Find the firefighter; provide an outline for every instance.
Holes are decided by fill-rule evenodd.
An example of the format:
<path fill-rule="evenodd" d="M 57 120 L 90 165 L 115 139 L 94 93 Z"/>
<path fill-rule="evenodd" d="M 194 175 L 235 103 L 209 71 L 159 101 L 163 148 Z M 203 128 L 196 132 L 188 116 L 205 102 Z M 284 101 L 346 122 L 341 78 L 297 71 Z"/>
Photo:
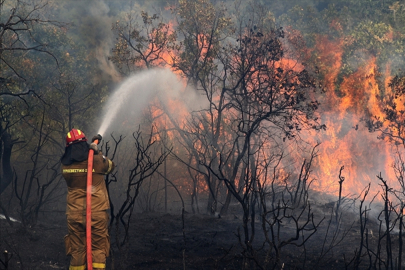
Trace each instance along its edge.
<path fill-rule="evenodd" d="M 107 211 L 110 207 L 108 194 L 104 178 L 104 175 L 109 174 L 114 168 L 114 163 L 102 154 L 98 149 L 95 140 L 101 141 L 101 135 L 94 136 L 90 145 L 87 142 L 87 138 L 81 130 L 73 129 L 66 135 L 66 145 L 65 152 L 61 159 L 62 167 L 62 174 L 68 186 L 67 203 L 66 216 L 67 214 L 68 233 L 65 237 L 66 254 L 71 256 L 70 265 L 69 270 L 82 270 L 86 269 L 86 197 L 87 175 L 87 166 L 88 153 L 90 148 L 94 150 L 93 168 L 92 196 L 91 201 L 92 221 L 91 228 L 93 269 L 105 269 L 106 265 L 106 258 L 109 254 L 110 244 L 108 230 L 108 226 L 109 216 Z"/>

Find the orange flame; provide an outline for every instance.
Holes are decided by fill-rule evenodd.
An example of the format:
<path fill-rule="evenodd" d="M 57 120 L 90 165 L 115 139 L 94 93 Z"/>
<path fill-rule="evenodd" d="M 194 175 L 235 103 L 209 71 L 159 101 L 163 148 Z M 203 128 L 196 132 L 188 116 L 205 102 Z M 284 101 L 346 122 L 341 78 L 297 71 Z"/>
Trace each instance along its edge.
<path fill-rule="evenodd" d="M 395 186 L 395 175 L 392 169 L 394 159 L 390 145 L 378 139 L 376 133 L 371 133 L 359 122 L 367 110 L 371 115 L 383 118 L 384 115 L 380 104 L 381 90 L 377 78 L 382 74 L 377 74 L 376 57 L 371 57 L 353 73 L 344 77 L 339 86 L 337 82 L 340 69 L 342 65 L 343 40 L 331 41 L 324 37 L 320 37 L 316 47 L 319 54 L 318 59 L 321 64 L 320 69 L 325 75 L 324 84 L 327 90 L 326 96 L 322 102 L 321 117 L 327 128 L 325 133 L 312 134 L 316 140 L 321 142 L 319 158 L 317 162 L 316 175 L 317 181 L 314 186 L 319 190 L 334 194 L 338 193 L 339 169 L 344 166 L 342 173 L 346 180 L 343 185 L 344 194 L 359 195 L 366 185 L 371 181 L 371 191 L 375 193 L 380 190 L 376 176 L 379 172 L 383 172 L 384 179 L 391 181 L 391 185 Z M 390 76 L 389 65 L 387 65 L 384 83 L 387 92 Z"/>

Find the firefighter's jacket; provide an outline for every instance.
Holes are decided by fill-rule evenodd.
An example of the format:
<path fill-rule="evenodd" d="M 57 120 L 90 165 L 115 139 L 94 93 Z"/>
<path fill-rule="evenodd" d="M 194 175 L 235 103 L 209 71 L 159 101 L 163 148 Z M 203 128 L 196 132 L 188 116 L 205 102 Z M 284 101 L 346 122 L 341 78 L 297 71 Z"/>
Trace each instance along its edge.
<path fill-rule="evenodd" d="M 87 177 L 87 170 L 88 164 L 87 160 L 79 162 L 75 162 L 69 165 L 62 165 L 62 174 L 68 186 L 67 203 L 67 208 L 66 210 L 67 214 L 74 212 L 85 211 L 86 209 L 86 199 Z M 92 197 L 91 200 L 92 211 L 102 211 L 110 208 L 108 194 L 104 179 L 104 175 L 109 174 L 115 167 L 114 163 L 106 157 L 102 155 L 101 150 L 98 154 L 94 154 L 93 163 Z"/>

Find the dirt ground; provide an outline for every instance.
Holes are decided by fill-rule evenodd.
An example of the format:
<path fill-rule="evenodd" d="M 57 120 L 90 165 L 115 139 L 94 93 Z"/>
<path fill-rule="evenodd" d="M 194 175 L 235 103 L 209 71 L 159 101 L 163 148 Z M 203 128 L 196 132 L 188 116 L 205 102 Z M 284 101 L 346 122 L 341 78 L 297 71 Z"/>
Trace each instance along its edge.
<path fill-rule="evenodd" d="M 241 224 L 237 217 L 233 220 L 200 215 L 185 214 L 184 225 L 185 230 L 183 235 L 183 224 L 181 215 L 158 213 L 143 213 L 135 215 L 131 223 L 129 244 L 117 249 L 113 233 L 111 237 L 112 254 L 107 262 L 108 269 L 183 269 L 185 264 L 186 269 L 216 269 L 219 264 L 227 260 L 233 261 L 238 254 L 237 241 L 235 234 L 237 227 Z M 69 261 L 65 254 L 63 238 L 67 230 L 62 216 L 59 213 L 58 217 L 53 216 L 53 223 L 41 222 L 33 229 L 23 229 L 20 223 L 13 223 L 12 227 L 6 220 L 0 219 L 0 241 L 1 261 L 5 261 L 5 250 L 9 253 L 8 269 L 68 269 Z M 4 265 L 0 265 L 0 269 L 4 269 Z"/>
<path fill-rule="evenodd" d="M 111 238 L 112 254 L 107 262 L 108 269 L 242 269 L 242 250 L 237 237 L 238 228 L 242 229 L 242 221 L 240 216 L 234 214 L 221 218 L 205 215 L 184 214 L 184 236 L 183 233 L 183 222 L 181 214 L 155 213 L 136 213 L 131 222 L 128 244 L 118 249 L 113 234 Z M 8 269 L 68 269 L 69 259 L 65 255 L 63 238 L 66 233 L 66 227 L 63 212 L 43 217 L 38 225 L 34 228 L 23 229 L 20 223 L 8 224 L 4 219 L 0 219 L 0 259 L 5 262 L 5 250 L 9 253 Z M 344 269 L 354 255 L 359 243 L 359 231 L 358 226 L 355 222 L 353 227 L 347 227 L 345 240 L 337 244 L 323 257 L 321 262 L 318 261 L 320 252 L 328 248 L 323 237 L 314 237 L 306 243 L 304 253 L 302 247 L 289 246 L 284 249 L 282 260 L 284 267 L 281 266 L 275 269 L 326 269 Z M 256 223 L 258 230 L 256 240 L 258 244 L 255 248 L 260 252 L 261 243 L 260 224 L 258 219 Z M 325 235 L 328 228 L 326 219 L 316 235 Z M 286 224 L 282 231 L 286 236 L 294 230 L 293 226 Z M 346 225 L 353 224 L 353 216 L 348 215 L 344 219 Z M 393 235 L 393 243 L 398 243 L 398 236 Z M 377 238 L 370 234 L 370 244 Z M 5 269 L 4 265 L 0 265 L 0 269 Z M 367 263 L 367 258 L 362 259 Z M 369 265 L 364 263 L 364 268 Z"/>

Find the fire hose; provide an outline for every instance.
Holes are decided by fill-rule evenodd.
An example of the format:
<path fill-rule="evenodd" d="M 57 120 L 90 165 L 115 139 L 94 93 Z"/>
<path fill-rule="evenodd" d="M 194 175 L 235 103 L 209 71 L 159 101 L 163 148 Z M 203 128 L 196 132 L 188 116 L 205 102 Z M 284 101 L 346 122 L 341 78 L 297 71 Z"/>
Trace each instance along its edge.
<path fill-rule="evenodd" d="M 91 204 L 92 188 L 93 164 L 94 150 L 90 148 L 89 150 L 88 159 L 87 178 L 86 201 L 86 243 L 87 265 L 87 269 L 89 270 L 93 270 L 92 257 L 92 250 L 91 227 Z M 98 144 L 98 140 L 97 139 L 93 141 L 96 145 Z"/>

